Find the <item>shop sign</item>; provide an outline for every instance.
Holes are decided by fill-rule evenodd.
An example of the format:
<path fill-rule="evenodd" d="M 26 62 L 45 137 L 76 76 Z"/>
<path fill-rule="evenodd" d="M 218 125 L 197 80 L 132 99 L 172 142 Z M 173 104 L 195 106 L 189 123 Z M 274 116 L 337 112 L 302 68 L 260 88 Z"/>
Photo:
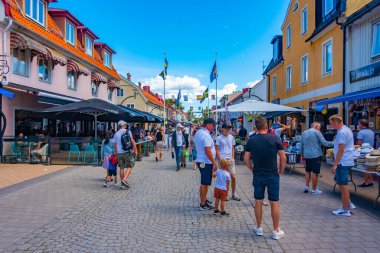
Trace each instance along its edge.
<path fill-rule="evenodd" d="M 372 64 L 358 69 L 356 70 L 350 71 L 350 82 L 352 83 L 371 78 L 375 77 L 380 75 L 380 62 L 379 62 Z"/>

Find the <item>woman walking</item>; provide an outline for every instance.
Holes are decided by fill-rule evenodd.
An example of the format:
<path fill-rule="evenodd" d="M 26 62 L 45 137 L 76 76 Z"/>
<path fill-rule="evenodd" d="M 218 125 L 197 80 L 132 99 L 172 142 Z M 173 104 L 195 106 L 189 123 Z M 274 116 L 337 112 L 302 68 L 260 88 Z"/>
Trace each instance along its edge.
<path fill-rule="evenodd" d="M 111 181 L 112 177 L 113 175 L 115 179 L 115 184 L 117 184 L 117 168 L 116 170 L 112 170 L 112 168 L 109 168 L 110 159 L 110 156 L 114 154 L 114 141 L 111 137 L 111 133 L 107 133 L 104 140 L 102 141 L 101 150 L 101 156 L 103 168 L 106 169 L 107 175 L 106 173 L 106 178 L 104 183 L 104 187 L 108 187 L 107 183 Z"/>
<path fill-rule="evenodd" d="M 192 154 L 193 162 L 193 170 L 196 170 L 197 168 L 197 166 L 196 162 L 197 156 L 196 145 L 195 147 L 194 137 L 198 129 L 194 129 L 192 134 L 190 138 L 190 146 Z"/>
<path fill-rule="evenodd" d="M 156 149 L 155 147 L 156 153 L 156 162 L 161 161 L 162 161 L 162 150 L 163 146 L 165 143 L 163 136 L 164 136 L 163 133 L 161 126 L 157 131 L 155 135 L 156 143 Z"/>

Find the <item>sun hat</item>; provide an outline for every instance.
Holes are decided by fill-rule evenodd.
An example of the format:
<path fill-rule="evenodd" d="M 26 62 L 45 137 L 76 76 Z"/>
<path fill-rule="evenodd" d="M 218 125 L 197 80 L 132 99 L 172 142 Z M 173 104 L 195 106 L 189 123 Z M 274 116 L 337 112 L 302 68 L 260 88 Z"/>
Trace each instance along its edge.
<path fill-rule="evenodd" d="M 127 124 L 124 120 L 123 120 L 121 120 L 118 122 L 118 126 L 128 125 Z"/>

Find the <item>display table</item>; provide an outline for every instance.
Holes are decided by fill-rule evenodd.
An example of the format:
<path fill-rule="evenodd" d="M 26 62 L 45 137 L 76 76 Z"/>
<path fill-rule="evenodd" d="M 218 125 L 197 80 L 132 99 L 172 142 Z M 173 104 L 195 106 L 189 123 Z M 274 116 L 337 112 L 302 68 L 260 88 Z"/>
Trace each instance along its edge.
<path fill-rule="evenodd" d="M 377 196 L 374 201 L 374 208 L 376 211 L 377 203 L 377 202 L 380 197 L 380 172 L 364 170 L 365 169 L 361 169 L 354 167 L 353 166 L 352 170 L 364 173 L 372 174 L 373 175 L 377 175 L 378 177 L 378 192 Z"/>
<path fill-rule="evenodd" d="M 295 169 L 296 164 L 300 164 L 304 167 L 306 166 L 301 162 L 297 162 L 297 156 L 301 155 L 300 154 L 300 152 L 285 152 L 287 159 L 287 165 L 290 165 L 289 174 L 289 175 L 296 170 Z"/>

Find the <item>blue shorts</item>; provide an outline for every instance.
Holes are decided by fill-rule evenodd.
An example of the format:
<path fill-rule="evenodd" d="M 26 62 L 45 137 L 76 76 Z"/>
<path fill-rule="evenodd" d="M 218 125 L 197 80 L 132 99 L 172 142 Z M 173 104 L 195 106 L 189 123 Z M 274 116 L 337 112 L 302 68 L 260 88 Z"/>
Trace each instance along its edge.
<path fill-rule="evenodd" d="M 352 166 L 346 166 L 338 165 L 335 172 L 334 179 L 337 185 L 348 185 L 349 172 L 350 172 Z"/>
<path fill-rule="evenodd" d="M 254 192 L 254 198 L 257 200 L 263 200 L 265 196 L 265 190 L 267 187 L 268 196 L 268 200 L 271 201 L 279 201 L 280 180 L 279 176 L 273 177 L 266 177 L 254 176 L 253 180 Z"/>
<path fill-rule="evenodd" d="M 193 160 L 196 160 L 197 158 L 197 153 L 196 149 L 192 149 L 192 152 Z"/>
<path fill-rule="evenodd" d="M 201 185 L 205 185 L 210 186 L 212 183 L 212 178 L 213 164 L 205 164 L 205 168 L 200 168 L 200 163 L 197 162 L 197 165 L 200 171 L 201 175 Z"/>

